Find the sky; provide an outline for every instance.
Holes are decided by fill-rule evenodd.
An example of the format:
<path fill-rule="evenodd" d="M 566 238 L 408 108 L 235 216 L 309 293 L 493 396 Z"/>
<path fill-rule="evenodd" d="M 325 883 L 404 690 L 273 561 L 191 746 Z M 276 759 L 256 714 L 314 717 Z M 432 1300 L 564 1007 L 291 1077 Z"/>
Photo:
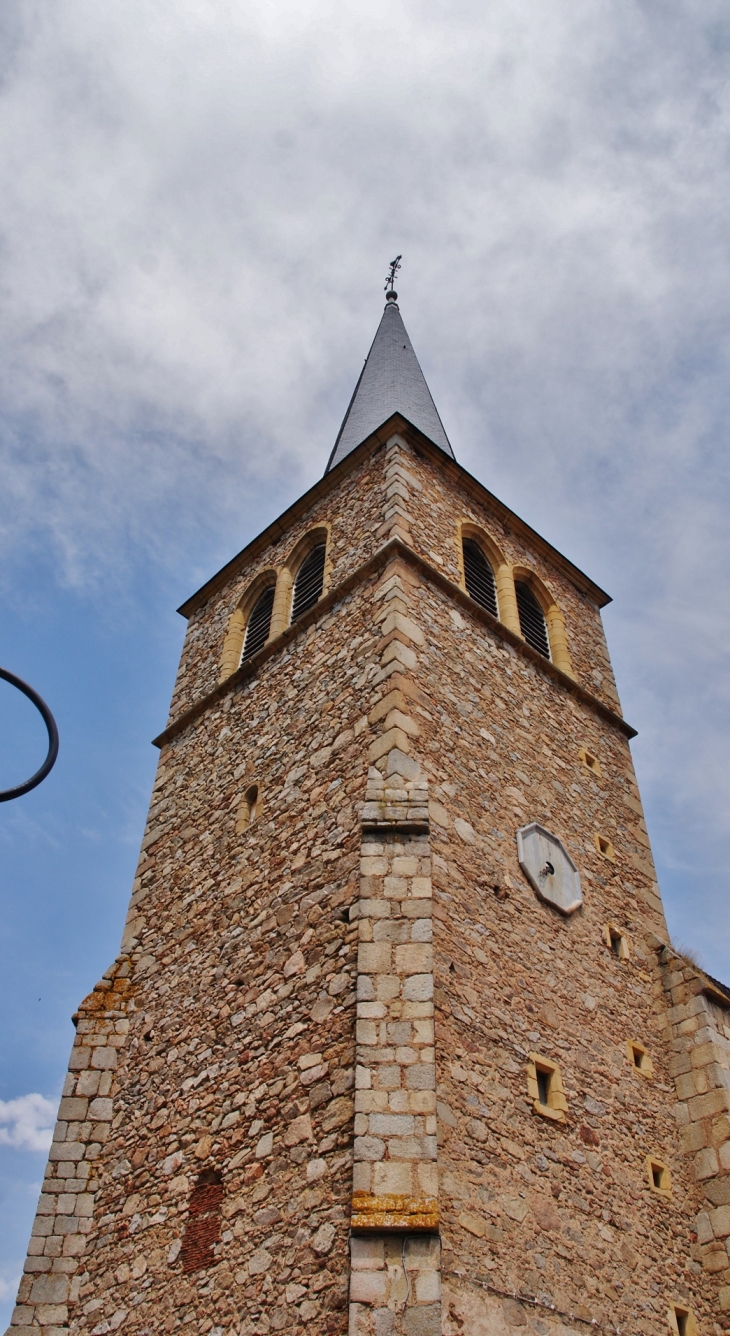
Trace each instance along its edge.
<path fill-rule="evenodd" d="M 52 705 L 62 737 L 58 765 L 41 789 L 0 809 L 0 1007 L 0 1323 L 10 1314 L 72 1037 L 71 1014 L 116 954 L 157 758 L 149 740 L 163 727 L 185 626 L 175 606 L 320 476 L 380 316 L 387 263 L 401 251 L 400 307 L 458 461 L 615 597 L 603 616 L 625 713 L 640 734 L 632 746 L 672 936 L 718 977 L 730 980 L 726 853 L 730 831 L 728 419 L 730 13 L 720 0 L 556 0 L 548 6 L 509 0 L 247 0 L 104 0 L 5 0 L 0 19 L 0 662 L 30 681 Z M 0 784 L 19 782 L 43 756 L 43 729 L 30 707 L 0 682 Z"/>

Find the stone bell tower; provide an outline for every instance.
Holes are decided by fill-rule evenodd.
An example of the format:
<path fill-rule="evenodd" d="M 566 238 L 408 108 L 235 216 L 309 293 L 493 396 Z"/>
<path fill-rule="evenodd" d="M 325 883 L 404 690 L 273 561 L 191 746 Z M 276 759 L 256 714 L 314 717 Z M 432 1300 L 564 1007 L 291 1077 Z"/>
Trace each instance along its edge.
<path fill-rule="evenodd" d="M 730 1304 L 730 992 L 670 949 L 649 844 L 599 613 L 608 596 L 457 464 L 391 293 L 324 476 L 182 606 L 188 629 L 167 726 L 120 954 L 77 1013 L 77 1033 L 11 1331 L 18 1336 L 77 1334 L 260 1336 L 270 1332 L 324 1336 L 501 1336 L 520 1326 L 534 1336 L 601 1331 L 681 1336 L 722 1331 Z"/>

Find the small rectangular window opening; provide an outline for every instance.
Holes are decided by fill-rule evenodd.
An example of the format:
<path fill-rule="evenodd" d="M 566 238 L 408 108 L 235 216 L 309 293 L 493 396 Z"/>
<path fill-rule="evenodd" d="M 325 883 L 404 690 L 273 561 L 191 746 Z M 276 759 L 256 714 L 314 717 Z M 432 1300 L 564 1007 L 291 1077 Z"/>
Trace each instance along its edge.
<path fill-rule="evenodd" d="M 532 1053 L 527 1066 L 527 1078 L 528 1094 L 532 1102 L 534 1111 L 542 1116 L 555 1121 L 564 1122 L 567 1110 L 567 1106 L 559 1067 L 550 1060 Z"/>
<path fill-rule="evenodd" d="M 582 748 L 579 751 L 579 758 L 586 767 L 596 776 L 602 777 L 602 771 L 600 763 L 597 757 L 586 749 Z"/>
<path fill-rule="evenodd" d="M 594 841 L 597 852 L 603 857 L 614 860 L 615 854 L 613 846 L 610 840 L 604 836 L 596 833 L 594 837 Z"/>
<path fill-rule="evenodd" d="M 697 1336 L 697 1325 L 693 1311 L 685 1306 L 680 1304 L 672 1303 L 668 1314 L 670 1329 L 675 1336 Z"/>
<path fill-rule="evenodd" d="M 628 1055 L 634 1069 L 646 1077 L 650 1079 L 653 1075 L 653 1062 L 645 1046 L 637 1041 L 627 1040 L 627 1047 Z"/>
<path fill-rule="evenodd" d="M 630 946 L 628 937 L 621 928 L 611 923 L 607 923 L 604 927 L 603 936 L 605 943 L 615 957 L 620 960 L 628 960 L 630 957 Z"/>
<path fill-rule="evenodd" d="M 246 791 L 239 804 L 236 823 L 236 833 L 242 833 L 255 823 L 260 813 L 261 805 L 259 788 L 258 784 L 252 784 Z"/>
<path fill-rule="evenodd" d="M 654 1191 L 667 1197 L 671 1196 L 671 1176 L 668 1167 L 661 1161 L 657 1158 L 652 1157 L 648 1157 L 647 1162 L 648 1177 L 650 1186 Z"/>
<path fill-rule="evenodd" d="M 548 1071 L 536 1068 L 536 1076 L 538 1088 L 538 1099 L 541 1104 L 549 1107 L 550 1081 L 551 1075 Z"/>
<path fill-rule="evenodd" d="M 690 1314 L 688 1310 L 675 1307 L 675 1317 L 677 1325 L 678 1336 L 689 1336 L 690 1320 Z"/>

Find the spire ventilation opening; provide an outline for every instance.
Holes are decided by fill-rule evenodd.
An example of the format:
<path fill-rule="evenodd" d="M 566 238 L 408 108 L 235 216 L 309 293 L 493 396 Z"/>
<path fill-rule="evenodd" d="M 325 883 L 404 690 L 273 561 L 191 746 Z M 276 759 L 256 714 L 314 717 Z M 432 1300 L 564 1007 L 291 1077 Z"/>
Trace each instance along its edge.
<path fill-rule="evenodd" d="M 268 639 L 274 602 L 275 586 L 272 585 L 265 589 L 256 602 L 249 616 L 244 643 L 241 661 L 245 661 L 261 649 Z"/>
<path fill-rule="evenodd" d="M 293 623 L 308 609 L 318 601 L 323 592 L 325 558 L 326 548 L 325 544 L 317 544 L 302 563 L 297 574 L 294 586 L 291 619 Z"/>
<path fill-rule="evenodd" d="M 464 539 L 462 545 L 463 551 L 464 573 L 466 589 L 470 597 L 494 616 L 498 618 L 498 609 L 494 576 L 492 569 L 478 544 L 473 539 Z"/>
<path fill-rule="evenodd" d="M 523 582 L 515 581 L 515 588 L 521 633 L 525 640 L 531 647 L 548 660 L 550 659 L 550 651 L 545 618 L 541 607 L 529 586 Z"/>

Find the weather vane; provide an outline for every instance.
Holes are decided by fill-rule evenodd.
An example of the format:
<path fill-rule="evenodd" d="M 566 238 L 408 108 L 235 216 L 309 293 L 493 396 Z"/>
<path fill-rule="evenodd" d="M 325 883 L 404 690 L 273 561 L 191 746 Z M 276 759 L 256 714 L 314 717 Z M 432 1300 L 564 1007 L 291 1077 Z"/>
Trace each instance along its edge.
<path fill-rule="evenodd" d="M 400 254 L 389 264 L 389 273 L 386 279 L 385 289 L 389 299 L 396 300 L 397 294 L 394 290 L 395 279 L 397 272 L 401 267 L 400 261 L 402 257 Z"/>

